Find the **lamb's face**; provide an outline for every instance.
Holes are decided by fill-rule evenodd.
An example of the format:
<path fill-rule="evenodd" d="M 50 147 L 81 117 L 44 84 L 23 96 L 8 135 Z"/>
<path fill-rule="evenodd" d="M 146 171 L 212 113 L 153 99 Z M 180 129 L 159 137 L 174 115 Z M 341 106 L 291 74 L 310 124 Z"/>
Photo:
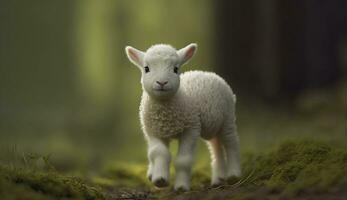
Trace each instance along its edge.
<path fill-rule="evenodd" d="M 128 56 L 131 61 L 141 69 L 142 75 L 141 82 L 144 90 L 152 97 L 159 100 L 165 100 L 169 99 L 174 96 L 178 89 L 180 84 L 179 70 L 181 66 L 189 60 L 193 55 L 196 50 L 196 44 L 192 44 L 178 51 L 172 47 L 168 45 L 155 45 L 150 48 L 144 53 L 136 49 L 131 47 L 127 47 L 126 50 Z"/>
<path fill-rule="evenodd" d="M 177 91 L 179 87 L 180 82 L 179 71 L 180 63 L 178 55 L 176 52 L 176 50 L 170 47 L 164 48 L 163 47 L 159 48 L 153 47 L 146 52 L 144 59 L 145 66 L 142 70 L 142 75 L 141 82 L 144 90 L 151 96 L 157 99 L 168 99 L 174 95 Z"/>

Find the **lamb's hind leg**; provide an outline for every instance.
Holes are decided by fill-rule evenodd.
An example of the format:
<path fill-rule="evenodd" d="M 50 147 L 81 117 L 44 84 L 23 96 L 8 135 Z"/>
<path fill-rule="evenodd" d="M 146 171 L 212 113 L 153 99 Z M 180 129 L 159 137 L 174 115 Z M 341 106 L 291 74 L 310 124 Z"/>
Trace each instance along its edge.
<path fill-rule="evenodd" d="M 211 155 L 211 166 L 212 170 L 211 185 L 215 186 L 221 184 L 223 180 L 227 179 L 226 178 L 226 167 L 224 150 L 221 142 L 219 138 L 217 137 L 215 137 L 207 142 Z"/>
<path fill-rule="evenodd" d="M 227 178 L 236 177 L 242 176 L 241 175 L 240 157 L 239 146 L 239 140 L 236 125 L 234 121 L 230 121 L 228 124 L 227 122 L 220 134 L 221 141 L 225 150 L 226 155 L 227 167 Z"/>

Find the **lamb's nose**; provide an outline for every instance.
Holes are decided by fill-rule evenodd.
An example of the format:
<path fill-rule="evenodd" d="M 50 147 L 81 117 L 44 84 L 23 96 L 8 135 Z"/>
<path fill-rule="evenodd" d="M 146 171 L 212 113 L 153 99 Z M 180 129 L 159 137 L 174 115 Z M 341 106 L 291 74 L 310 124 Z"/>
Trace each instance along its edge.
<path fill-rule="evenodd" d="M 155 82 L 161 86 L 163 86 L 168 83 L 168 81 L 162 82 L 157 81 Z"/>

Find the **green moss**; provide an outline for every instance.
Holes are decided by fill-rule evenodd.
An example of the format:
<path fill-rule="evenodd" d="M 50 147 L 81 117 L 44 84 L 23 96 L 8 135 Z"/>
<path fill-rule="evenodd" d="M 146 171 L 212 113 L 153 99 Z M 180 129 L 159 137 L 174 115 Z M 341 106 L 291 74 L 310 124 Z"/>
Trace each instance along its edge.
<path fill-rule="evenodd" d="M 194 168 L 192 172 L 192 188 L 193 190 L 201 188 L 207 186 L 209 186 L 210 182 L 211 171 L 210 166 L 200 166 L 195 168 Z"/>
<path fill-rule="evenodd" d="M 163 194 L 157 194 L 158 199 L 258 199 L 315 199 L 324 194 L 324 198 L 336 197 L 339 193 L 347 184 L 347 151 L 339 149 L 331 145 L 323 143 L 311 141 L 292 141 L 282 143 L 278 148 L 266 154 L 253 154 L 243 157 L 247 157 L 243 163 L 244 175 L 238 180 L 229 185 L 224 185 L 217 188 L 210 188 L 207 181 L 206 168 L 199 168 L 194 172 L 193 181 L 193 185 L 196 185 L 191 192 L 179 194 L 173 194 L 167 191 Z M 197 185 L 197 181 L 204 181 L 203 185 Z"/>
<path fill-rule="evenodd" d="M 347 180 L 347 152 L 322 143 L 310 141 L 303 141 L 299 142 L 286 142 L 280 145 L 278 149 L 266 155 L 254 156 L 246 161 L 244 164 L 245 168 L 249 171 L 253 170 L 255 175 L 251 183 L 261 186 L 264 186 L 274 191 L 278 191 L 283 194 L 288 195 L 294 195 L 304 191 L 328 192 L 333 190 Z"/>
<path fill-rule="evenodd" d="M 40 172 L 19 168 L 15 169 L 4 166 L 0 166 L 0 196 L 5 197 L 1 199 L 5 199 L 76 199 L 104 199 L 104 196 L 100 190 L 94 187 L 89 186 L 79 178 L 62 176 L 55 172 Z"/>
<path fill-rule="evenodd" d="M 29 187 L 25 185 L 21 185 L 11 182 L 7 180 L 3 177 L 0 177 L 0 193 L 1 199 L 7 200 L 16 199 L 25 199 L 46 200 L 53 199 L 53 198 L 40 193 L 33 190 Z"/>
<path fill-rule="evenodd" d="M 210 166 L 198 164 L 193 170 L 192 191 L 178 194 L 172 191 L 172 187 L 164 190 L 156 190 L 147 179 L 146 174 L 147 166 L 143 164 L 129 163 L 110 163 L 99 176 L 92 178 L 93 182 L 101 186 L 108 191 L 107 197 L 116 198 L 126 196 L 137 198 L 142 196 L 164 199 L 176 198 L 189 199 L 255 199 L 264 197 L 277 199 L 281 197 L 292 198 L 301 197 L 305 198 L 307 195 L 332 194 L 347 183 L 347 151 L 328 144 L 311 141 L 292 141 L 283 143 L 274 150 L 265 154 L 254 154 L 246 156 L 243 163 L 244 175 L 230 185 L 226 185 L 216 188 L 210 188 Z M 41 172 L 30 170 L 16 169 L 0 166 L 0 196 L 4 199 L 87 199 L 105 199 L 103 193 L 98 189 L 87 184 L 79 178 L 63 176 L 55 172 Z M 173 175 L 170 183 L 173 183 Z"/>
<path fill-rule="evenodd" d="M 96 183 L 102 186 L 121 187 L 140 187 L 147 186 L 151 183 L 147 180 L 146 174 L 147 166 L 142 164 L 128 163 L 112 163 L 107 165 L 103 171 L 103 172 L 102 176 L 96 177 L 92 180 Z"/>
<path fill-rule="evenodd" d="M 113 188 L 109 191 L 115 191 L 114 188 L 128 189 L 132 188 L 139 192 L 147 191 L 144 193 L 159 199 L 170 199 L 174 198 L 187 199 L 255 199 L 270 198 L 277 199 L 281 197 L 290 198 L 313 196 L 321 193 L 328 194 L 332 194 L 337 190 L 342 188 L 344 184 L 347 184 L 347 151 L 339 149 L 331 145 L 323 143 L 311 141 L 291 141 L 283 143 L 273 150 L 265 154 L 252 154 L 247 156 L 243 163 L 244 175 L 240 179 L 236 180 L 229 185 L 224 185 L 217 188 L 212 188 L 209 186 L 210 180 L 210 167 L 206 165 L 197 164 L 193 170 L 192 185 L 192 191 L 178 194 L 172 191 L 172 187 L 161 190 L 156 190 L 146 177 L 146 165 L 140 164 L 118 163 L 113 163 L 106 168 L 105 173 L 99 177 L 95 178 L 95 182 L 104 187 Z M 118 193 L 112 193 L 114 197 L 125 195 L 119 189 Z M 127 195 L 135 195 L 138 193 L 126 191 Z M 172 176 L 171 183 L 173 183 L 174 176 Z"/>

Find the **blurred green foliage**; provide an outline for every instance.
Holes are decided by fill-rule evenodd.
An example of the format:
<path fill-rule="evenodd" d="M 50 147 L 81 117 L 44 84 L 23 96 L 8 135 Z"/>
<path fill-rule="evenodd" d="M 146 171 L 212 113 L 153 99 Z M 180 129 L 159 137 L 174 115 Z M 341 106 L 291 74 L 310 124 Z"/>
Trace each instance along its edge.
<path fill-rule="evenodd" d="M 52 159 L 62 163 L 80 162 L 84 165 L 93 165 L 105 155 L 113 154 L 122 156 L 120 151 L 138 143 L 141 153 L 144 148 L 138 117 L 138 108 L 141 94 L 140 73 L 126 58 L 124 51 L 125 45 L 132 45 L 144 51 L 154 43 L 168 43 L 180 48 L 191 42 L 197 42 L 200 46 L 199 53 L 186 69 L 210 69 L 212 62 L 211 40 L 212 12 L 209 1 L 157 1 L 150 2 L 143 1 L 83 0 L 67 1 L 13 1 L 5 0 L 1 2 L 0 11 L 3 16 L 0 22 L 1 31 L 0 62 L 0 145 L 5 147 L 15 145 L 22 151 L 30 151 L 44 153 L 53 153 Z M 62 170 L 75 164 L 63 164 Z"/>

